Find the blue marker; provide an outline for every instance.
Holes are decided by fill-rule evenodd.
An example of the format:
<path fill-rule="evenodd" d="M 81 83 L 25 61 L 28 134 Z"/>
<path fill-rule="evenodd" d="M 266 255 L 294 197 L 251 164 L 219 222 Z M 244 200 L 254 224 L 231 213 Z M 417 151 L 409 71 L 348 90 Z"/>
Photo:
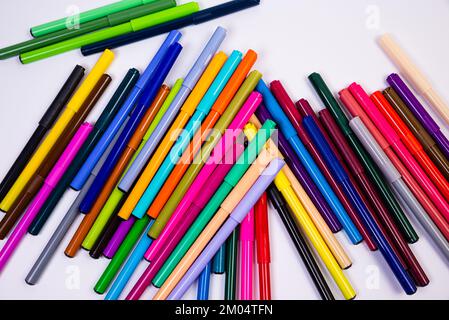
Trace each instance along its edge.
<path fill-rule="evenodd" d="M 404 268 L 380 229 L 368 211 L 363 202 L 350 181 L 345 171 L 341 166 L 335 155 L 330 148 L 311 116 L 306 116 L 303 120 L 303 125 L 319 151 L 323 156 L 328 167 L 344 189 L 348 198 L 357 210 L 364 223 L 370 231 L 376 243 L 384 258 L 389 265 L 396 277 L 407 294 L 412 294 L 416 291 L 416 287 L 412 279 Z"/>
<path fill-rule="evenodd" d="M 226 36 L 226 31 L 223 27 L 218 27 L 210 39 L 205 48 L 185 78 L 181 88 L 174 99 L 153 133 L 148 140 L 119 184 L 118 187 L 122 192 L 128 192 L 131 188 L 137 178 L 161 140 L 190 93 L 204 71 L 211 59 Z"/>
<path fill-rule="evenodd" d="M 156 68 L 166 53 L 169 47 L 181 38 L 181 33 L 178 31 L 171 31 L 141 76 L 124 103 L 91 153 L 71 183 L 71 188 L 72 188 L 78 191 L 83 187 L 95 165 L 103 154 L 125 120 L 131 112 L 135 104 L 140 97 L 144 88 L 146 87 Z"/>
<path fill-rule="evenodd" d="M 178 42 L 169 47 L 166 54 L 156 68 L 154 73 L 132 113 L 122 133 L 119 137 L 107 159 L 89 190 L 86 196 L 81 203 L 80 207 L 80 211 L 84 213 L 89 212 L 107 180 L 110 174 L 120 158 L 122 153 L 131 137 L 138 126 L 147 110 L 150 106 L 168 73 L 171 69 L 182 49 L 182 47 Z"/>
<path fill-rule="evenodd" d="M 138 266 L 140 262 L 144 259 L 144 255 L 148 248 L 149 248 L 153 241 L 147 234 L 154 222 L 154 220 L 151 220 L 137 245 L 134 249 L 127 261 L 114 282 L 111 288 L 107 294 L 104 300 L 117 300 L 127 284 L 129 280 Z"/>
<path fill-rule="evenodd" d="M 263 95 L 264 102 L 271 115 L 281 130 L 285 137 L 289 142 L 303 165 L 326 200 L 335 213 L 338 219 L 342 225 L 352 243 L 356 244 L 362 241 L 363 238 L 347 214 L 342 205 L 315 163 L 307 150 L 300 140 L 294 128 L 265 83 L 261 79 L 255 89 Z"/>
<path fill-rule="evenodd" d="M 197 300 L 209 300 L 210 276 L 211 278 L 211 261 L 209 261 L 206 265 L 206 266 L 201 273 L 198 279 L 197 298 Z"/>
<path fill-rule="evenodd" d="M 202 122 L 211 109 L 213 105 L 240 62 L 242 58 L 242 53 L 234 50 L 222 68 L 199 104 L 195 112 L 191 118 L 180 136 L 161 165 L 133 211 L 133 215 L 139 218 L 143 216 L 157 195 L 176 164 L 188 146 L 195 133 L 200 127 Z"/>

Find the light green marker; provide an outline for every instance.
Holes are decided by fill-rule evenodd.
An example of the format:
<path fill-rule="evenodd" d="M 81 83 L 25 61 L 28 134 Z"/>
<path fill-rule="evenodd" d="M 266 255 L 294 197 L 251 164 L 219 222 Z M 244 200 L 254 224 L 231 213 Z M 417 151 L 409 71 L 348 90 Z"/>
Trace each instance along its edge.
<path fill-rule="evenodd" d="M 95 20 L 106 16 L 110 14 L 116 13 L 145 4 L 153 2 L 155 0 L 124 0 L 112 4 L 80 13 L 76 14 L 40 25 L 31 28 L 30 31 L 33 37 L 38 37 L 61 30 L 65 29 L 69 29 L 70 27 L 74 27 L 74 23 L 79 24 Z"/>
<path fill-rule="evenodd" d="M 46 58 L 91 44 L 118 36 L 141 30 L 147 28 L 190 15 L 200 10 L 197 2 L 189 2 L 189 3 L 134 19 L 133 19 L 128 22 L 112 27 L 100 30 L 94 32 L 70 39 L 51 45 L 21 54 L 20 57 L 21 62 L 25 64 Z"/>

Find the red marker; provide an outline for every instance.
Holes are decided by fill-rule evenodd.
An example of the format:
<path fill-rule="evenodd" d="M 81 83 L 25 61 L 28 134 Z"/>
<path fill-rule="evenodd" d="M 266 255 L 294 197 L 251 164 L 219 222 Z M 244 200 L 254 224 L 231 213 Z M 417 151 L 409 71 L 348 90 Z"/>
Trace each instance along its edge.
<path fill-rule="evenodd" d="M 257 251 L 257 261 L 259 273 L 259 284 L 260 300 L 271 300 L 271 291 L 270 268 L 271 257 L 270 252 L 269 229 L 268 219 L 267 196 L 265 192 L 263 194 L 254 206 L 255 214 L 256 249 Z"/>

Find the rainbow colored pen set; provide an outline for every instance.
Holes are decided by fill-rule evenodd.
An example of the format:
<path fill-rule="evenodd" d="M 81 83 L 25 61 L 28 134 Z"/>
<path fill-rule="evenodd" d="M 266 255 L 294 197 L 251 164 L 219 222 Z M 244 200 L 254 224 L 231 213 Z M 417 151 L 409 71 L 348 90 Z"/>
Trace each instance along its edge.
<path fill-rule="evenodd" d="M 423 263 L 425 257 L 416 255 L 414 243 L 422 241 L 424 232 L 445 261 L 449 262 L 449 142 L 442 128 L 449 123 L 449 108 L 430 83 L 390 35 L 381 36 L 378 42 L 400 71 L 385 75 L 385 88 L 369 93 L 356 82 L 345 84 L 335 96 L 321 75 L 313 71 L 307 78 L 323 105 L 320 110 L 303 98 L 294 99 L 280 80 L 264 79 L 262 74 L 264 58 L 251 49 L 219 51 L 224 42 L 232 43 L 225 27 L 216 27 L 200 51 L 180 43 L 183 35 L 177 29 L 199 24 L 258 5 L 259 0 L 233 0 L 202 10 L 196 1 L 177 4 L 176 0 L 124 0 L 79 14 L 79 29 L 68 29 L 64 18 L 30 28 L 33 39 L 0 50 L 0 60 L 19 55 L 21 63 L 29 63 L 77 48 L 85 55 L 102 52 L 91 71 L 77 65 L 61 88 L 30 138 L 0 184 L 0 209 L 5 212 L 0 226 L 0 277 L 8 276 L 7 264 L 18 263 L 14 254 L 27 233 L 39 236 L 44 225 L 58 217 L 55 213 L 69 186 L 77 195 L 26 276 L 26 284 L 33 285 L 47 281 L 46 269 L 57 252 L 65 254 L 67 259 L 84 254 L 79 248 L 87 249 L 93 259 L 110 259 L 91 289 L 108 300 L 138 300 L 151 289 L 154 293 L 153 300 L 180 300 L 196 282 L 196 300 L 210 300 L 218 277 L 225 281 L 221 298 L 229 300 L 276 300 L 276 277 L 271 275 L 279 263 L 271 223 L 274 208 L 286 235 L 304 267 L 314 289 L 322 300 L 353 299 L 365 288 L 346 271 L 359 261 L 350 254 L 354 245 L 383 261 L 381 271 L 400 294 L 411 295 L 439 280 Z M 164 33 L 168 33 L 143 71 L 131 67 L 120 81 L 109 101 L 95 107 L 102 110 L 96 122 L 89 123 L 85 120 L 112 79 L 106 72 L 116 56 L 112 49 Z M 181 51 L 198 51 L 196 61 L 187 61 Z M 175 74 L 177 65 L 189 65 L 187 75 Z M 436 111 L 440 119 L 434 119 L 428 109 Z M 66 234 L 70 241 L 62 245 Z"/>

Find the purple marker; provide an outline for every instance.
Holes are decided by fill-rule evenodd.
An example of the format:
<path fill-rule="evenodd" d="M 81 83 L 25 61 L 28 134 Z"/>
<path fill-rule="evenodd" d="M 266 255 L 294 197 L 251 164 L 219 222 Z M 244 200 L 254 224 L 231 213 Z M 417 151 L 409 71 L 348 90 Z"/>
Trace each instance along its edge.
<path fill-rule="evenodd" d="M 323 218 L 333 233 L 340 231 L 343 228 L 318 189 L 299 160 L 282 133 L 278 129 L 278 148 L 285 158 L 285 161 L 301 184 Z M 272 120 L 272 118 L 265 106 L 261 104 L 256 111 L 257 116 L 262 123 L 269 119 Z"/>
<path fill-rule="evenodd" d="M 281 170 L 285 163 L 282 159 L 275 158 L 268 166 L 250 189 L 241 200 L 237 206 L 209 243 L 168 297 L 168 300 L 179 300 L 198 277 L 207 264 L 214 256 L 218 250 L 237 226 L 239 225 L 264 192 L 273 181 L 280 170 Z"/>
<path fill-rule="evenodd" d="M 116 252 L 126 236 L 133 225 L 135 221 L 135 217 L 131 216 L 128 220 L 122 221 L 113 236 L 104 250 L 103 253 L 104 256 L 110 259 L 114 256 Z"/>
<path fill-rule="evenodd" d="M 427 131 L 435 140 L 441 150 L 448 159 L 449 157 L 449 142 L 448 140 L 441 131 L 438 125 L 428 113 L 423 106 L 412 92 L 398 74 L 394 73 L 387 77 L 387 81 L 393 88 L 415 116 L 420 122 Z"/>

